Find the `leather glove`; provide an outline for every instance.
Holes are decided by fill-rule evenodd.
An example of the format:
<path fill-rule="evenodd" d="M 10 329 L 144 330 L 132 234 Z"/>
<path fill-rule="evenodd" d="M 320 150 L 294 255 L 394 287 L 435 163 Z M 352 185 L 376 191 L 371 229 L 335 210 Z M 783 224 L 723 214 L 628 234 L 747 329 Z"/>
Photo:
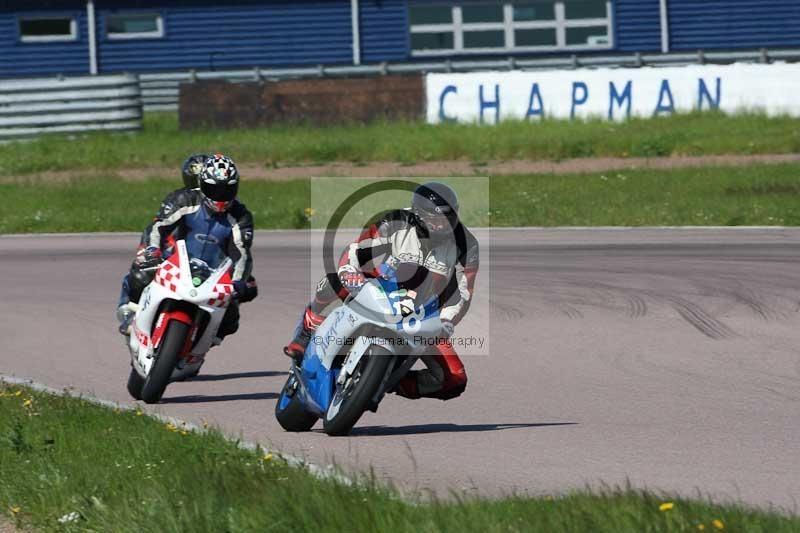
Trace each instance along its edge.
<path fill-rule="evenodd" d="M 454 330 L 454 325 L 451 321 L 447 320 L 442 320 L 442 327 L 441 336 L 448 338 L 452 337 Z"/>
<path fill-rule="evenodd" d="M 351 292 L 360 289 L 366 281 L 365 276 L 361 272 L 351 265 L 345 265 L 340 267 L 337 273 L 340 280 L 344 288 Z"/>
<path fill-rule="evenodd" d="M 258 287 L 255 278 L 251 276 L 246 280 L 239 280 L 234 282 L 233 284 L 236 295 L 236 299 L 241 303 L 245 303 L 254 300 L 258 295 Z"/>
<path fill-rule="evenodd" d="M 157 247 L 153 247 L 151 246 L 138 251 L 135 258 L 134 263 L 140 269 L 150 268 L 158 266 L 163 260 L 162 251 Z"/>

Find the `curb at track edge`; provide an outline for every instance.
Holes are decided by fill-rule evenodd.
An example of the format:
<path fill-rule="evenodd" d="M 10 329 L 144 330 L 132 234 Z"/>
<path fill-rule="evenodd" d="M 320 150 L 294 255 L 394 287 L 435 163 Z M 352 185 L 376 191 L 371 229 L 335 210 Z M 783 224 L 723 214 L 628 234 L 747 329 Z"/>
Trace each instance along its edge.
<path fill-rule="evenodd" d="M 251 451 L 255 451 L 259 448 L 267 453 L 276 455 L 290 466 L 304 469 L 317 478 L 323 480 L 332 480 L 347 485 L 353 485 L 357 484 L 356 480 L 343 474 L 332 465 L 324 466 L 309 462 L 296 456 L 267 448 L 258 443 L 242 440 L 221 432 L 225 439 L 243 449 Z M 30 387 L 37 391 L 59 396 L 67 396 L 84 400 L 96 405 L 128 411 L 136 411 L 138 407 L 124 405 L 83 393 L 74 394 L 69 388 L 57 389 L 32 380 L 0 374 L 0 383 Z M 161 414 L 145 411 L 145 414 L 165 423 L 170 423 L 198 433 L 204 433 L 206 429 L 196 424 Z"/>

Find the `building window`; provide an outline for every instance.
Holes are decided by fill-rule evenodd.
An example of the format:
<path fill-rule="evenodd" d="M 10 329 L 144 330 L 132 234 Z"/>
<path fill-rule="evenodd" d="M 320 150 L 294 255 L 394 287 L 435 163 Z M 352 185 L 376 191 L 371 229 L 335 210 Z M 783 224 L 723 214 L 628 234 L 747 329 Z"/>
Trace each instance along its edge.
<path fill-rule="evenodd" d="M 161 15 L 153 13 L 116 13 L 106 16 L 105 21 L 106 36 L 110 39 L 127 39 L 160 38 L 164 36 L 164 32 L 163 19 Z"/>
<path fill-rule="evenodd" d="M 77 39 L 77 23 L 75 17 L 63 16 L 61 17 L 24 17 L 19 19 L 19 28 L 20 40 L 23 42 L 44 42 L 73 41 Z"/>
<path fill-rule="evenodd" d="M 409 6 L 410 39 L 412 56 L 428 56 L 477 53 L 539 51 L 571 51 L 608 49 L 612 47 L 611 1 L 607 0 L 534 0 L 525 2 L 465 2 L 443 5 L 413 5 Z"/>

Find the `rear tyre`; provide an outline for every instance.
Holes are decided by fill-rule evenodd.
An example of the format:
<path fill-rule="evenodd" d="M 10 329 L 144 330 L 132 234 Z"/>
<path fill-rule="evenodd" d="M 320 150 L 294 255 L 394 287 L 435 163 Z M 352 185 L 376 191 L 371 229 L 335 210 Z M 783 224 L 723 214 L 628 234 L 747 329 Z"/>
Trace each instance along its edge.
<path fill-rule="evenodd" d="M 297 391 L 298 386 L 295 375 L 292 373 L 283 388 L 276 404 L 275 411 L 276 418 L 283 429 L 292 432 L 302 432 L 309 431 L 318 420 L 317 416 L 307 411 L 299 398 Z"/>
<path fill-rule="evenodd" d="M 360 361 L 352 375 L 344 385 L 337 385 L 336 391 L 323 421 L 323 428 L 326 433 L 332 436 L 347 435 L 366 410 L 372 407 L 371 400 L 381 383 L 392 360 L 392 353 L 380 346 L 371 345 Z"/>
<path fill-rule="evenodd" d="M 140 376 L 136 370 L 132 366 L 129 376 L 127 384 L 127 389 L 132 398 L 136 400 L 142 400 L 142 390 L 145 380 Z"/>
<path fill-rule="evenodd" d="M 189 325 L 173 319 L 169 324 L 156 354 L 153 366 L 143 385 L 140 398 L 147 403 L 155 403 L 159 402 L 170 380 L 171 375 L 176 365 L 190 329 Z"/>

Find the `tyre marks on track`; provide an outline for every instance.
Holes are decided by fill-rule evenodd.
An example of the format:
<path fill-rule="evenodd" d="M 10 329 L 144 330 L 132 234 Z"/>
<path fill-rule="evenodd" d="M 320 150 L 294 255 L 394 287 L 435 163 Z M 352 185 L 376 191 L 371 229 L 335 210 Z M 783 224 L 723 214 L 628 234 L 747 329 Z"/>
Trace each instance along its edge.
<path fill-rule="evenodd" d="M 742 255 L 741 251 L 734 250 L 729 254 L 718 254 L 709 260 L 679 249 L 673 255 L 659 255 L 659 261 L 653 262 L 645 256 L 618 250 L 572 250 L 557 254 L 549 254 L 547 250 L 525 249 L 508 258 L 501 268 L 508 270 L 507 275 L 516 278 L 516 286 L 506 286 L 492 293 L 492 311 L 503 320 L 518 320 L 543 316 L 561 316 L 573 320 L 589 319 L 594 311 L 636 320 L 666 314 L 678 317 L 706 338 L 717 340 L 735 338 L 741 334 L 734 329 L 743 315 L 755 317 L 761 321 L 770 322 L 790 320 L 800 312 L 800 284 L 791 263 L 777 257 L 770 275 L 765 276 L 760 263 L 765 258 Z M 521 268 L 527 272 L 522 279 L 516 274 Z M 504 277 L 505 271 L 494 273 Z"/>
<path fill-rule="evenodd" d="M 502 302 L 494 298 L 490 298 L 489 302 L 493 312 L 500 318 L 505 321 L 515 321 L 522 320 L 525 316 L 520 306 Z"/>
<path fill-rule="evenodd" d="M 647 303 L 643 297 L 637 294 L 630 293 L 626 295 L 628 304 L 628 310 L 627 314 L 629 318 L 641 318 L 647 315 L 648 308 Z"/>
<path fill-rule="evenodd" d="M 728 326 L 704 310 L 701 306 L 683 298 L 675 296 L 665 296 L 664 298 L 678 313 L 683 319 L 703 334 L 713 339 L 718 340 L 732 337 L 737 334 Z"/>

